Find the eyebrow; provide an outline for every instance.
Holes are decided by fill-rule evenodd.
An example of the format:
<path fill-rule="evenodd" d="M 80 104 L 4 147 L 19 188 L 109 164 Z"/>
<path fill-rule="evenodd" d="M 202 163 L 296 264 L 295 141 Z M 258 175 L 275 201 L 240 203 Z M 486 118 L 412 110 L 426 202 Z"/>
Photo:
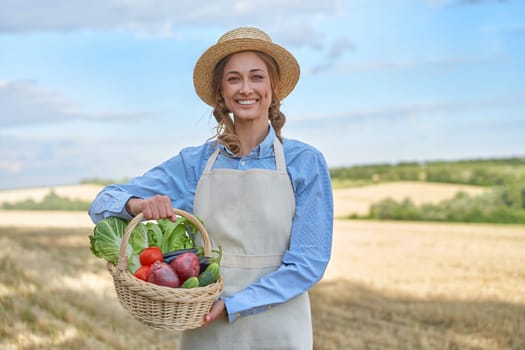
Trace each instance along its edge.
<path fill-rule="evenodd" d="M 264 70 L 260 68 L 254 68 L 256 69 L 252 69 L 248 72 L 252 73 L 257 72 L 264 72 Z M 240 72 L 235 70 L 232 70 L 225 72 L 225 74 L 240 74 Z"/>

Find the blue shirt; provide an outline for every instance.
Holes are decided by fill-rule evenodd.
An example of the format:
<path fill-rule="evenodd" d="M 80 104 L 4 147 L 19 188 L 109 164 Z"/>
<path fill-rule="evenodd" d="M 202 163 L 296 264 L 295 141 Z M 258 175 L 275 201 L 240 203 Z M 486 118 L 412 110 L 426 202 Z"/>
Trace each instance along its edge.
<path fill-rule="evenodd" d="M 292 224 L 289 250 L 283 256 L 281 266 L 275 271 L 264 276 L 260 280 L 234 295 L 223 298 L 230 322 L 239 317 L 257 313 L 284 302 L 305 292 L 322 278 L 331 254 L 333 223 L 333 200 L 329 171 L 323 155 L 313 147 L 297 140 L 283 139 L 286 167 L 294 190 L 296 209 Z M 244 169 L 259 168 L 276 170 L 276 165 L 273 150 L 273 142 L 276 136 L 274 131 L 270 126 L 268 136 L 246 156 L 240 157 L 233 155 L 223 146 L 211 141 L 201 145 L 182 149 L 179 154 L 125 184 L 107 186 L 97 196 L 89 209 L 89 214 L 94 223 L 111 216 L 117 216 L 127 220 L 132 219 L 124 206 L 131 197 L 149 198 L 157 194 L 167 195 L 171 198 L 173 207 L 193 212 L 193 203 L 196 187 L 208 159 L 217 147 L 222 148 L 212 168 Z"/>

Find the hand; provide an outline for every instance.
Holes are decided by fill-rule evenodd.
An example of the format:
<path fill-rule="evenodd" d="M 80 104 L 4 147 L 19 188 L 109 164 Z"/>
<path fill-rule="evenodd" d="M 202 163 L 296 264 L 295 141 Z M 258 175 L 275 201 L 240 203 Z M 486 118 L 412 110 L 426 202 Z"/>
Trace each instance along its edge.
<path fill-rule="evenodd" d="M 126 204 L 126 208 L 130 214 L 134 216 L 142 212 L 145 219 L 148 220 L 155 220 L 160 219 L 167 218 L 174 222 L 177 220 L 177 216 L 174 214 L 170 198 L 164 195 L 156 195 L 148 199 L 134 198 L 129 199 Z"/>
<path fill-rule="evenodd" d="M 224 301 L 219 299 L 214 302 L 211 309 L 209 313 L 204 316 L 205 325 L 207 325 L 218 319 L 226 317 L 226 310 L 225 306 Z"/>

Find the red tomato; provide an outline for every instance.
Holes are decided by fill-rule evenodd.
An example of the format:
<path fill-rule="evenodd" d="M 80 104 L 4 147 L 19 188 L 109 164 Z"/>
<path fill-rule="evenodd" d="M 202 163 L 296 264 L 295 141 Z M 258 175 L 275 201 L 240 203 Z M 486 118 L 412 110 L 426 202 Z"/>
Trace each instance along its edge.
<path fill-rule="evenodd" d="M 144 265 L 137 269 L 134 275 L 136 277 L 147 282 L 151 272 L 151 265 Z"/>
<path fill-rule="evenodd" d="M 151 246 L 153 247 L 146 248 L 142 251 L 139 257 L 140 262 L 142 266 L 148 265 L 152 265 L 154 262 L 159 261 L 163 261 L 163 255 L 160 247 L 156 246 Z"/>

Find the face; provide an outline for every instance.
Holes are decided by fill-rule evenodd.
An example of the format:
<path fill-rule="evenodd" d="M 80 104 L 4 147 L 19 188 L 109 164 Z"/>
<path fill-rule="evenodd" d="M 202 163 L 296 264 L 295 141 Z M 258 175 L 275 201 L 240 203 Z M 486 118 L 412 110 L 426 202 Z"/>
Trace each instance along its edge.
<path fill-rule="evenodd" d="M 242 52 L 233 54 L 225 66 L 222 78 L 221 91 L 227 107 L 234 115 L 236 121 L 263 119 L 263 120 L 268 121 L 268 112 L 272 98 L 272 92 L 270 78 L 266 65 L 262 59 L 253 52 Z"/>

